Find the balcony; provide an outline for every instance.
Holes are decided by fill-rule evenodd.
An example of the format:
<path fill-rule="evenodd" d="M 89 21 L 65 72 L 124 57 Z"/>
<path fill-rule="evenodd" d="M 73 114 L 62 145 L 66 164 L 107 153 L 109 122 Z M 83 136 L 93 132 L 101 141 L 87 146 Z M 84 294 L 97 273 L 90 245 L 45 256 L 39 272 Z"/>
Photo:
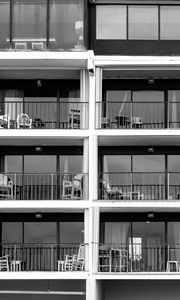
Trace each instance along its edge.
<path fill-rule="evenodd" d="M 169 102 L 167 108 L 163 102 L 148 102 L 136 101 L 135 103 L 129 102 L 114 102 L 109 102 L 104 103 L 100 102 L 96 102 L 96 128 L 99 129 L 156 129 L 173 128 L 175 129 L 180 128 L 180 117 L 179 113 L 180 107 L 180 103 L 175 103 Z M 167 110 L 166 113 L 167 117 L 165 119 L 165 110 Z"/>
<path fill-rule="evenodd" d="M 137 201 L 142 201 L 167 200 L 171 201 L 180 199 L 180 173 L 162 173 L 154 172 L 146 173 L 134 172 L 124 173 L 111 172 L 101 174 L 99 182 L 99 199 L 104 200 L 113 200 L 126 201 L 130 200 Z M 111 184 L 109 183 L 111 180 Z"/>
<path fill-rule="evenodd" d="M 1 111 L 0 120 L 0 129 L 57 129 L 88 129 L 88 112 L 89 102 L 62 102 L 58 104 L 54 101 L 50 102 L 45 101 L 37 102 L 32 102 L 28 101 L 24 102 L 6 101 L 4 107 L 4 109 L 0 110 L 5 112 L 3 114 Z"/>
<path fill-rule="evenodd" d="M 70 173 L 56 174 L 53 173 L 49 174 L 23 174 L 15 173 L 11 174 L 8 173 L 4 174 L 0 174 L 0 200 L 63 200 L 88 200 L 88 174 L 83 173 L 79 174 L 68 174 Z"/>
<path fill-rule="evenodd" d="M 34 244 L 22 243 L 24 244 L 16 243 L 6 243 L 1 245 L 1 253 L 0 262 L 1 270 L 8 271 L 71 271 L 87 271 L 88 269 L 86 258 L 88 249 L 88 245 L 86 244 L 56 244 L 52 243 L 46 244 Z M 2 270 L 2 259 L 4 260 L 4 266 Z"/>
<path fill-rule="evenodd" d="M 130 243 L 129 245 L 119 244 L 103 244 L 99 246 L 99 257 L 98 272 L 104 272 L 113 273 L 126 272 L 124 273 L 133 272 L 180 272 L 180 265 L 179 261 L 180 253 L 180 245 L 154 245 L 146 247 L 141 244 L 135 243 Z"/>

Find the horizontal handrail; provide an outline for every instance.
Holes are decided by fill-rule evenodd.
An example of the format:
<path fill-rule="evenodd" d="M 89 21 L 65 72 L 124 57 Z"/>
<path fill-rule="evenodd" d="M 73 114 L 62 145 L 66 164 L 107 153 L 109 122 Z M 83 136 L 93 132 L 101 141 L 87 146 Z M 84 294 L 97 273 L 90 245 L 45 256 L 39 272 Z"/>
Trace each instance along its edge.
<path fill-rule="evenodd" d="M 0 173 L 0 200 L 63 200 L 88 200 L 88 173 L 47 173 L 43 174 L 23 173 Z"/>

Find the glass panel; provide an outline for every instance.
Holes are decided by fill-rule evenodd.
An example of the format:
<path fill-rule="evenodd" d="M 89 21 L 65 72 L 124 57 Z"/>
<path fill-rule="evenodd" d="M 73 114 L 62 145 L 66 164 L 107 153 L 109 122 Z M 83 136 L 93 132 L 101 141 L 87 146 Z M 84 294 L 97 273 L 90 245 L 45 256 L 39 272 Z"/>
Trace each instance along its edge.
<path fill-rule="evenodd" d="M 180 155 L 168 155 L 168 171 L 171 172 L 180 172 Z"/>
<path fill-rule="evenodd" d="M 161 6 L 160 9 L 160 39 L 171 40 L 173 40 L 180 39 L 180 17 L 179 19 L 180 11 L 180 6 Z"/>
<path fill-rule="evenodd" d="M 165 251 L 164 243 L 165 241 L 165 223 L 161 222 L 152 222 L 146 221 L 148 222 L 132 222 L 132 236 L 133 248 L 131 243 L 130 243 L 132 258 L 133 259 L 132 263 L 132 267 L 133 271 L 162 271 L 162 265 L 164 261 Z"/>
<path fill-rule="evenodd" d="M 164 92 L 160 91 L 133 91 L 133 102 L 164 102 Z"/>
<path fill-rule="evenodd" d="M 61 155 L 60 158 L 60 173 L 82 173 L 83 161 L 83 156 L 81 155 Z"/>
<path fill-rule="evenodd" d="M 9 40 L 10 21 L 10 6 L 9 1 L 3 0 L 0 4 L 0 39 L 0 49 L 7 48 L 9 48 L 10 47 Z"/>
<path fill-rule="evenodd" d="M 17 116 L 22 113 L 24 113 L 23 108 L 23 91 L 15 90 L 5 90 L 4 92 L 5 110 L 5 114 L 6 114 L 10 115 L 11 119 L 14 123 L 14 126 L 16 126 L 16 124 Z"/>
<path fill-rule="evenodd" d="M 158 7 L 156 6 L 141 6 L 137 5 L 139 6 L 129 6 L 129 39 L 134 39 L 139 40 L 143 39 L 144 40 L 154 40 L 158 39 Z"/>
<path fill-rule="evenodd" d="M 77 243 L 79 244 L 84 242 L 84 226 L 83 222 L 60 222 L 60 242 L 61 244 L 66 243 L 71 243 L 69 244 Z"/>
<path fill-rule="evenodd" d="M 103 171 L 106 172 L 131 172 L 131 156 L 129 155 L 104 155 L 103 160 Z"/>
<path fill-rule="evenodd" d="M 170 91 L 168 92 L 169 110 L 169 124 L 170 128 L 179 128 L 180 126 L 180 91 Z"/>
<path fill-rule="evenodd" d="M 56 128 L 57 116 L 57 98 L 51 97 L 25 97 L 24 100 L 24 112 L 29 115 L 29 116 L 32 120 L 32 124 L 33 128 L 38 128 L 47 129 L 51 128 L 55 129 Z"/>
<path fill-rule="evenodd" d="M 56 223 L 54 222 L 42 222 L 44 223 L 38 222 L 25 222 L 24 225 L 24 242 L 27 243 L 35 243 L 39 244 L 52 243 L 56 243 Z"/>
<path fill-rule="evenodd" d="M 25 155 L 24 158 L 24 172 L 26 173 L 41 174 L 48 173 L 48 174 L 57 172 L 56 171 L 56 156 L 45 156 Z"/>
<path fill-rule="evenodd" d="M 84 32 L 83 17 L 83 13 L 84 9 L 82 0 L 74 0 L 76 1 L 68 0 L 50 0 L 50 10 L 49 15 L 50 19 L 49 23 L 50 27 L 50 38 L 49 40 L 51 49 L 75 49 L 80 50 L 84 48 Z"/>
<path fill-rule="evenodd" d="M 134 155 L 133 158 L 133 172 L 164 172 L 165 170 L 165 159 L 164 155 Z"/>
<path fill-rule="evenodd" d="M 22 222 L 3 222 L 2 225 L 2 243 L 22 243 L 23 237 L 23 227 Z"/>
<path fill-rule="evenodd" d="M 33 2 L 30 0 L 18 0 L 14 2 L 13 9 L 13 42 L 15 49 L 35 49 L 35 46 L 42 45 L 42 49 L 46 46 L 46 30 L 47 2 L 44 0 L 37 0 Z"/>
<path fill-rule="evenodd" d="M 128 245 L 129 239 L 129 238 L 131 235 L 131 224 L 128 222 L 106 222 L 105 225 L 105 231 L 104 242 L 107 244 L 113 244 L 113 246 L 122 246 Z"/>
<path fill-rule="evenodd" d="M 5 156 L 5 172 L 10 173 L 22 173 L 22 156 Z"/>
<path fill-rule="evenodd" d="M 110 5 L 106 6 L 101 5 L 96 7 L 96 39 L 126 39 L 126 13 L 127 9 L 126 6 L 119 5 L 115 5 L 111 6 Z"/>
<path fill-rule="evenodd" d="M 175 260 L 175 261 L 179 261 L 180 259 L 180 222 L 168 222 L 168 240 L 169 248 L 168 259 L 172 261 Z"/>

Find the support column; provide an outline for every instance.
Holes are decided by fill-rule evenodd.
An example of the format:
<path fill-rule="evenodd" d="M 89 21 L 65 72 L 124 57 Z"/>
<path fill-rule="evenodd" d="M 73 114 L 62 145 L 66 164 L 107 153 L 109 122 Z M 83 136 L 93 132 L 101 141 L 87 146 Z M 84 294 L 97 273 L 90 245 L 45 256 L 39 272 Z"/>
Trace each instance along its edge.
<path fill-rule="evenodd" d="M 90 240 L 91 240 L 90 237 L 90 224 L 89 209 L 85 209 L 84 212 L 84 236 L 85 252 L 85 271 L 89 271 L 90 266 L 92 263 L 91 259 L 90 258 L 90 251 L 91 253 L 90 248 L 91 245 Z"/>
<path fill-rule="evenodd" d="M 81 70 L 80 73 L 80 128 L 83 129 L 88 129 L 88 125 L 89 109 L 89 74 L 87 70 Z"/>
<path fill-rule="evenodd" d="M 93 134 L 89 136 L 89 199 L 91 202 L 98 199 L 98 139 L 97 135 Z"/>
<path fill-rule="evenodd" d="M 93 228 L 93 238 L 92 249 L 93 259 L 92 264 L 93 262 L 93 273 L 97 273 L 98 272 L 99 256 L 99 235 L 100 229 L 99 231 L 100 223 L 100 212 L 99 207 L 94 207 L 93 210 L 93 216 L 92 220 L 93 220 L 92 224 Z"/>
<path fill-rule="evenodd" d="M 97 280 L 93 278 L 88 278 L 86 282 L 86 300 L 101 300 L 105 299 L 103 295 L 103 282 L 99 280 Z"/>
<path fill-rule="evenodd" d="M 89 142 L 88 138 L 84 138 L 83 145 L 83 169 L 82 171 L 84 175 L 83 178 L 83 192 L 82 199 L 84 200 L 88 200 L 89 198 Z"/>
<path fill-rule="evenodd" d="M 96 121 L 95 119 L 96 127 L 97 129 L 101 128 L 102 111 L 102 81 L 103 75 L 102 68 L 97 67 L 95 72 L 96 76 L 95 89 L 96 108 Z"/>

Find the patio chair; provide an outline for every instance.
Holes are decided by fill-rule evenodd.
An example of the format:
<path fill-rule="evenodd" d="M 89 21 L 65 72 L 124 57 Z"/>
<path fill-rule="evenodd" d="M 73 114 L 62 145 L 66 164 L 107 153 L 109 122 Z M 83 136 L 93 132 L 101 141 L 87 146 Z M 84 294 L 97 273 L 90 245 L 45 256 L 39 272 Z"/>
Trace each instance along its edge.
<path fill-rule="evenodd" d="M 12 180 L 11 180 L 6 176 L 8 175 L 0 174 L 0 199 L 12 199 L 13 197 L 13 184 Z"/>
<path fill-rule="evenodd" d="M 71 129 L 79 129 L 80 127 L 80 110 L 78 109 L 71 109 L 69 114 L 68 115 L 68 128 Z"/>
<path fill-rule="evenodd" d="M 31 130 L 32 124 L 32 120 L 27 114 L 21 113 L 23 114 L 19 114 L 17 117 L 17 129 L 24 128 L 24 129 L 26 128 L 30 128 Z"/>
<path fill-rule="evenodd" d="M 0 257 L 0 271 L 9 271 L 9 256 L 7 255 L 3 255 L 5 256 Z"/>
<path fill-rule="evenodd" d="M 85 246 L 86 245 L 82 244 L 79 246 L 78 255 L 73 255 L 73 266 L 72 266 L 74 271 L 82 271 L 84 270 L 85 260 Z"/>
<path fill-rule="evenodd" d="M 83 174 L 78 174 L 73 177 L 72 181 L 67 180 L 63 180 L 63 188 L 62 199 L 80 199 L 78 200 L 82 199 L 82 192 L 83 178 Z"/>
<path fill-rule="evenodd" d="M 143 122 L 143 117 L 132 117 L 131 120 L 132 128 L 142 128 Z"/>
<path fill-rule="evenodd" d="M 9 129 L 10 127 L 11 115 L 6 114 L 4 115 L 0 115 L 0 130 L 2 127 L 2 129 L 6 128 Z"/>
<path fill-rule="evenodd" d="M 102 183 L 103 188 L 102 192 L 102 197 L 103 197 L 107 200 L 119 200 L 123 199 L 123 194 L 122 192 L 118 187 L 114 186 L 110 186 L 108 182 L 105 180 L 103 180 Z"/>

